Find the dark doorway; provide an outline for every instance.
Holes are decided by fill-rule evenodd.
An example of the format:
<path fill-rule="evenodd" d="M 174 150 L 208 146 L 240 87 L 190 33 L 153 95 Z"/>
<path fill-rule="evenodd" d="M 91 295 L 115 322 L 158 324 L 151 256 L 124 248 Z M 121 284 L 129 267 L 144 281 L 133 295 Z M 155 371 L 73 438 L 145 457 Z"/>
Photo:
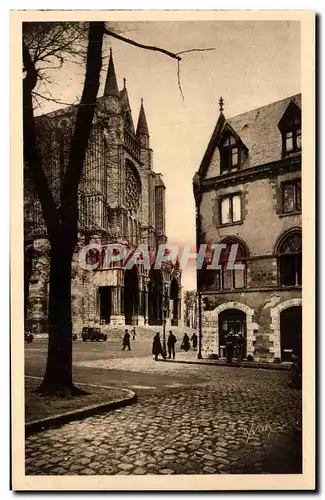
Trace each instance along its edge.
<path fill-rule="evenodd" d="M 301 358 L 302 350 L 302 310 L 301 306 L 294 306 L 286 309 L 281 312 L 280 317 L 281 352 L 281 361 L 292 361 L 292 356 L 294 355 Z"/>
<path fill-rule="evenodd" d="M 150 281 L 149 284 L 149 295 L 148 299 L 149 312 L 148 319 L 150 325 L 162 325 L 162 316 L 163 294 L 163 279 L 161 271 L 159 270 L 152 269 L 149 274 Z"/>
<path fill-rule="evenodd" d="M 134 265 L 133 268 L 125 271 L 124 278 L 124 306 L 125 324 L 130 325 L 137 324 L 138 319 L 139 301 L 139 283 L 137 270 Z"/>
<path fill-rule="evenodd" d="M 103 286 L 99 287 L 99 292 L 100 314 L 100 323 L 105 324 L 109 324 L 110 322 L 111 311 L 112 301 L 111 287 L 107 286 Z"/>
<path fill-rule="evenodd" d="M 172 315 L 171 322 L 172 326 L 178 326 L 179 314 L 179 305 L 180 307 L 179 301 L 180 303 L 179 296 L 179 286 L 177 281 L 174 277 L 171 282 L 170 293 L 170 297 L 172 301 Z"/>
<path fill-rule="evenodd" d="M 246 314 L 238 309 L 229 309 L 222 311 L 219 315 L 219 357 L 225 357 L 226 349 L 226 335 L 230 333 L 237 335 L 241 333 L 246 339 Z M 236 350 L 234 353 L 234 357 L 237 357 Z M 245 347 L 244 357 L 246 357 L 246 349 Z"/>

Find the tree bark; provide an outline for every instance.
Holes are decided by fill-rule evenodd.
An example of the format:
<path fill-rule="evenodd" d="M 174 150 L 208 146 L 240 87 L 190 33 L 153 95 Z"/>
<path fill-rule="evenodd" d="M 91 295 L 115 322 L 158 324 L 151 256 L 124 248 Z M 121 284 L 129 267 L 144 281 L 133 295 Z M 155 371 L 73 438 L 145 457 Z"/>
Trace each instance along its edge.
<path fill-rule="evenodd" d="M 71 282 L 72 258 L 74 245 L 66 242 L 62 245 L 58 245 L 58 242 L 52 242 L 51 247 L 50 281 L 49 300 L 49 338 L 47 364 L 44 378 L 37 392 L 63 394 L 67 393 L 72 394 L 78 391 L 73 385 L 72 376 L 72 328 L 71 305 Z"/>
<path fill-rule="evenodd" d="M 71 277 L 73 253 L 77 242 L 78 214 L 78 189 L 91 130 L 99 85 L 101 67 L 102 63 L 102 44 L 105 25 L 104 22 L 91 22 L 89 26 L 88 46 L 85 81 L 81 100 L 77 114 L 75 128 L 72 140 L 67 171 L 62 183 L 61 196 L 61 207 L 56 207 L 43 169 L 44 161 L 37 146 L 35 123 L 32 102 L 32 93 L 37 81 L 37 71 L 27 48 L 23 44 L 23 56 L 24 66 L 27 73 L 23 83 L 24 110 L 24 159 L 40 200 L 51 246 L 50 282 L 48 318 L 49 322 L 49 334 L 48 355 L 45 376 L 38 390 L 42 393 L 61 394 L 72 394 L 84 392 L 74 387 L 72 380 L 72 327 L 71 304 Z"/>

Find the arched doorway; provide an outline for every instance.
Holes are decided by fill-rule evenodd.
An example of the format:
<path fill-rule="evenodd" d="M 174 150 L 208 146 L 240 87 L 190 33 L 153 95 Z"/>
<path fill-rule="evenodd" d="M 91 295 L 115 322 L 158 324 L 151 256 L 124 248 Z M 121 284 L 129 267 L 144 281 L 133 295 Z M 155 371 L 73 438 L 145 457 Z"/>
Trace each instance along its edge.
<path fill-rule="evenodd" d="M 170 289 L 170 298 L 172 301 L 172 312 L 171 325 L 174 326 L 178 326 L 180 303 L 179 294 L 179 285 L 176 278 L 173 278 L 171 282 Z"/>
<path fill-rule="evenodd" d="M 135 265 L 132 268 L 125 271 L 124 278 L 124 306 L 125 324 L 130 325 L 137 324 L 139 304 L 139 283 L 137 270 Z"/>
<path fill-rule="evenodd" d="M 294 355 L 301 358 L 302 352 L 302 306 L 294 306 L 284 309 L 280 314 L 280 331 L 281 353 L 281 361 L 292 361 L 292 356 Z"/>
<path fill-rule="evenodd" d="M 149 276 L 149 286 L 148 309 L 149 307 L 148 315 L 149 325 L 162 325 L 162 315 L 163 293 L 163 279 L 161 271 L 158 269 L 151 269 Z"/>
<path fill-rule="evenodd" d="M 223 359 L 226 355 L 226 335 L 230 333 L 237 335 L 242 334 L 246 340 L 247 335 L 246 326 L 246 313 L 238 309 L 227 309 L 219 313 L 219 357 Z M 238 357 L 236 351 L 234 353 L 234 357 Z M 246 357 L 246 348 L 243 356 Z"/>

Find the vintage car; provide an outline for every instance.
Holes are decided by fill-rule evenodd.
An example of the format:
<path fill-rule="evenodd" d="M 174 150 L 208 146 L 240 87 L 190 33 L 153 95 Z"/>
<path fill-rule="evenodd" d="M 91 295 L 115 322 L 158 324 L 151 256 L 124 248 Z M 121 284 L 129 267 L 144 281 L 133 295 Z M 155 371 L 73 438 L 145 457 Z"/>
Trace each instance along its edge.
<path fill-rule="evenodd" d="M 26 332 L 26 330 L 24 334 L 25 340 L 28 344 L 29 343 L 33 342 L 34 336 L 31 332 Z"/>
<path fill-rule="evenodd" d="M 92 327 L 85 327 L 82 329 L 82 333 L 81 335 L 84 342 L 88 340 L 93 341 L 97 341 L 97 342 L 101 340 L 106 341 L 107 339 L 107 334 L 104 334 L 100 329 Z"/>

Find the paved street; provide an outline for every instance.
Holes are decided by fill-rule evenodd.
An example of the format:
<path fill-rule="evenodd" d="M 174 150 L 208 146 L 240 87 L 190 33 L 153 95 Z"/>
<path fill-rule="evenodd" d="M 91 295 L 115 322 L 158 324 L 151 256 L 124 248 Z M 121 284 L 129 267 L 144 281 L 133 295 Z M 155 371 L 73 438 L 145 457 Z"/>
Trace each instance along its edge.
<path fill-rule="evenodd" d="M 204 474 L 227 473 L 297 473 L 301 472 L 300 459 L 301 391 L 290 389 L 286 384 L 288 373 L 252 369 L 177 364 L 154 362 L 148 353 L 148 347 L 142 344 L 129 353 L 120 353 L 120 348 L 102 344 L 81 344 L 75 347 L 75 377 L 82 374 L 84 380 L 129 388 L 137 386 L 138 402 L 131 406 L 105 414 L 70 423 L 60 428 L 46 430 L 30 436 L 26 439 L 26 474 L 79 474 L 83 475 L 104 474 Z M 40 369 L 45 342 L 26 347 L 26 373 L 33 374 Z"/>

